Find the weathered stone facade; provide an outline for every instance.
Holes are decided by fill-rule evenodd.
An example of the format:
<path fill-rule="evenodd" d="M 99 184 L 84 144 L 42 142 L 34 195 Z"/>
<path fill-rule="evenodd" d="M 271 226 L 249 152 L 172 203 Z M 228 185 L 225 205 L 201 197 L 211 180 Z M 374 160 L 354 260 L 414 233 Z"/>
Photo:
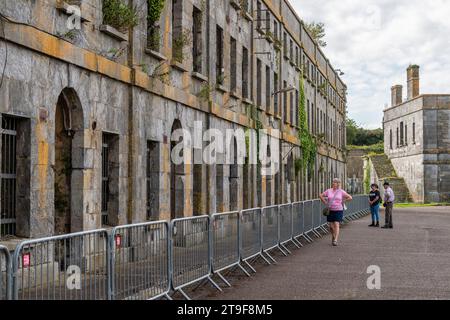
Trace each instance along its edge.
<path fill-rule="evenodd" d="M 398 175 L 404 178 L 414 201 L 419 202 L 448 202 L 450 198 L 450 95 L 435 95 L 419 94 L 419 66 L 410 66 L 407 71 L 408 79 L 408 101 L 403 101 L 397 97 L 402 97 L 402 87 L 398 85 L 392 88 L 392 100 L 395 104 L 384 111 L 384 121 L 385 152 L 390 159 Z"/>
<path fill-rule="evenodd" d="M 102 0 L 80 0 L 72 1 L 46 0 L 36 1 L 1 1 L 0 65 L 6 64 L 0 88 L 0 112 L 4 122 L 13 121 L 16 126 L 15 152 L 7 154 L 15 159 L 17 170 L 10 177 L 17 191 L 13 198 L 3 199 L 2 204 L 15 205 L 8 210 L 16 218 L 14 235 L 28 238 L 145 221 L 205 214 L 314 198 L 336 177 L 346 179 L 345 133 L 346 87 L 319 48 L 306 31 L 300 19 L 287 1 L 185 0 L 167 0 L 157 28 L 159 43 L 148 45 L 147 0 L 129 0 L 128 4 L 139 9 L 139 23 L 124 34 L 103 24 Z M 201 121 L 203 129 L 255 129 L 257 118 L 272 138 L 281 140 L 279 153 L 282 160 L 279 173 L 271 177 L 260 176 L 255 165 L 175 165 L 170 161 L 172 132 L 182 127 L 194 135 L 194 121 Z M 297 135 L 299 83 L 303 68 L 309 130 L 321 140 L 311 182 L 301 174 L 293 174 L 295 158 L 300 156 L 301 148 Z M 80 5 L 82 19 L 81 30 L 68 30 L 66 23 L 71 16 L 65 11 L 67 4 Z M 175 52 L 175 42 L 185 30 L 193 37 L 181 45 L 181 52 Z M 2 156 L 2 165 L 12 159 Z M 200 150 L 194 150 L 188 157 L 196 156 Z"/>

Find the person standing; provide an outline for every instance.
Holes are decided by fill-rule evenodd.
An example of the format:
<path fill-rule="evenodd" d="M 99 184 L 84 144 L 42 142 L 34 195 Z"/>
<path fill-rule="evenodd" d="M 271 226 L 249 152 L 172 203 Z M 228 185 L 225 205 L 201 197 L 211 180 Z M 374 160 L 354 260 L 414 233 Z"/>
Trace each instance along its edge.
<path fill-rule="evenodd" d="M 385 182 L 384 185 L 385 192 L 384 195 L 385 218 L 385 226 L 381 228 L 386 229 L 393 229 L 393 220 L 392 216 L 395 197 L 394 193 L 388 182 Z"/>
<path fill-rule="evenodd" d="M 379 220 L 379 211 L 381 196 L 378 185 L 376 184 L 372 184 L 371 187 L 371 191 L 369 194 L 369 201 L 372 219 L 372 224 L 368 226 L 370 227 L 380 227 Z"/>
<path fill-rule="evenodd" d="M 344 209 L 344 203 L 347 201 L 353 201 L 352 197 L 346 192 L 340 188 L 341 182 L 338 178 L 333 180 L 332 188 L 325 191 L 324 193 L 320 194 L 320 198 L 323 203 L 328 207 L 330 211 L 327 219 L 330 229 L 332 233 L 332 245 L 337 247 L 340 230 L 340 225 L 343 221 Z"/>

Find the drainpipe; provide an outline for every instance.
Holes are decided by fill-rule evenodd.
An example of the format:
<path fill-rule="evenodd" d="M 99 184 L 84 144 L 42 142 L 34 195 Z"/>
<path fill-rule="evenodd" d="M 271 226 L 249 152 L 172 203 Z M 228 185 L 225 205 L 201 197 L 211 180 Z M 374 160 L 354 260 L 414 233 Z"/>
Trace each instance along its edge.
<path fill-rule="evenodd" d="M 127 213 L 127 223 L 133 223 L 133 200 L 134 176 L 133 158 L 134 146 L 134 120 L 133 107 L 134 103 L 133 94 L 133 85 L 135 82 L 134 59 L 134 27 L 129 29 L 128 34 L 129 39 L 128 42 L 128 55 L 127 57 L 128 67 L 131 68 L 131 82 L 129 86 L 129 90 L 128 119 L 128 172 L 127 181 L 128 186 Z M 129 6 L 134 8 L 134 0 L 129 0 Z"/>

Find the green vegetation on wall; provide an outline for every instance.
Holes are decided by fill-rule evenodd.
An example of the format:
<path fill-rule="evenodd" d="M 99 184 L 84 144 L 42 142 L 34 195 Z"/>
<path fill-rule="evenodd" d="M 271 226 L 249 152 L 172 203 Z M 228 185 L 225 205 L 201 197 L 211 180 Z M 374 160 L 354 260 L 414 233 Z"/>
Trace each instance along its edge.
<path fill-rule="evenodd" d="M 306 101 L 304 85 L 303 74 L 300 74 L 300 82 L 299 84 L 300 96 L 298 108 L 299 108 L 299 123 L 300 127 L 298 131 L 298 138 L 301 144 L 301 158 L 295 159 L 295 170 L 297 175 L 301 171 L 309 173 L 309 177 L 311 180 L 313 167 L 315 162 L 317 150 L 317 144 L 315 140 L 310 133 L 308 129 L 307 117 L 306 112 Z"/>
<path fill-rule="evenodd" d="M 131 28 L 135 27 L 138 23 L 138 15 L 136 9 L 130 7 L 121 0 L 103 0 L 103 23 L 111 26 L 122 32 L 124 32 Z"/>

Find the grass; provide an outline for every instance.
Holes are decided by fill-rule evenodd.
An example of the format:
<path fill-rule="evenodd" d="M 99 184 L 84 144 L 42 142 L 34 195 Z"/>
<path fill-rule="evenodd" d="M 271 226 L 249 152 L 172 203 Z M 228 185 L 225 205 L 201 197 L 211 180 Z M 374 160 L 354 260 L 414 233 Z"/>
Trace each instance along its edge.
<path fill-rule="evenodd" d="M 395 208 L 404 208 L 423 207 L 429 207 L 446 206 L 450 206 L 450 203 L 431 203 L 427 204 L 415 203 L 398 203 L 400 204 L 395 204 Z"/>

